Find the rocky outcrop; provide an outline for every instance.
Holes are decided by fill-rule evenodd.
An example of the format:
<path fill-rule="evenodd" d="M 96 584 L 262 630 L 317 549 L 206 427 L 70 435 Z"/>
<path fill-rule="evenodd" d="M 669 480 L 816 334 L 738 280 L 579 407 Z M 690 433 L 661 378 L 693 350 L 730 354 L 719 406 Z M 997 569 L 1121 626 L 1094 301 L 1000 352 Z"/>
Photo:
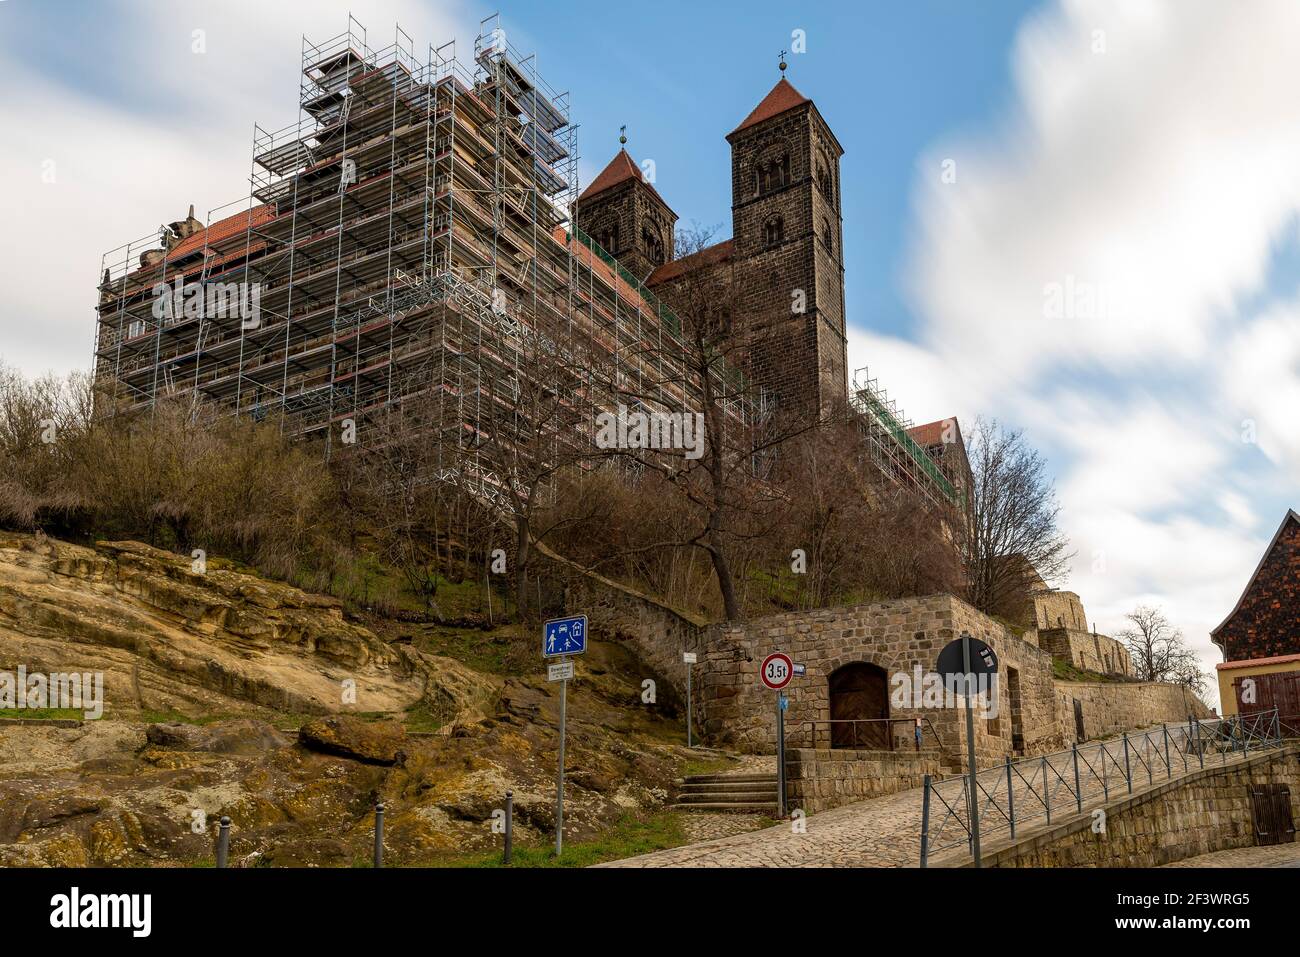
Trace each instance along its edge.
<path fill-rule="evenodd" d="M 206 569 L 196 568 L 188 559 L 134 542 L 105 542 L 89 548 L 23 535 L 0 535 L 0 671 L 25 666 L 28 672 L 103 672 L 105 709 L 119 715 L 147 710 L 194 713 L 268 711 L 315 714 L 351 710 L 400 712 L 422 699 L 428 670 L 418 653 L 390 647 L 364 628 L 345 620 L 340 601 L 209 563 Z"/>
<path fill-rule="evenodd" d="M 402 748 L 406 743 L 406 735 L 402 726 L 392 722 L 375 723 L 359 721 L 348 716 L 333 716 L 310 720 L 299 729 L 299 740 L 307 748 L 325 753 L 345 756 L 367 763 L 389 765 L 396 763 Z"/>

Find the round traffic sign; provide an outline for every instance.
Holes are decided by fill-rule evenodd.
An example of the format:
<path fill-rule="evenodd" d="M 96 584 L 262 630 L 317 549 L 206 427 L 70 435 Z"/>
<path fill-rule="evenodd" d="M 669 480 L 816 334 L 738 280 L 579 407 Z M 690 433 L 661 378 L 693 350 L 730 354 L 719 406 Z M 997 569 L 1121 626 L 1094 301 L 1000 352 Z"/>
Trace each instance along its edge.
<path fill-rule="evenodd" d="M 946 680 L 965 680 L 965 670 L 963 658 L 963 638 L 958 637 L 942 649 L 936 663 L 936 671 Z M 986 643 L 975 638 L 966 636 L 969 641 L 969 650 L 970 672 L 977 680 L 982 675 L 996 674 L 998 670 L 998 663 L 996 655 Z"/>
<path fill-rule="evenodd" d="M 789 656 L 783 653 L 777 652 L 768 655 L 763 661 L 760 668 L 760 677 L 765 686 L 772 690 L 780 690 L 787 686 L 793 677 L 793 663 Z"/>

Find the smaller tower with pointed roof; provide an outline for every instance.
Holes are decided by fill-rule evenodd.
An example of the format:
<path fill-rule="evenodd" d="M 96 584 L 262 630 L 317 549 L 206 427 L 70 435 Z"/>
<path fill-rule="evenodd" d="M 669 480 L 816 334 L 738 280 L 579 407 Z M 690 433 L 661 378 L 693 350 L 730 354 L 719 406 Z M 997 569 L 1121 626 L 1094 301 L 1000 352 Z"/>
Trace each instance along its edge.
<path fill-rule="evenodd" d="M 625 148 L 621 148 L 614 158 L 583 192 L 575 204 L 574 217 L 577 225 L 638 278 L 644 281 L 656 269 L 674 257 L 674 231 L 678 217 L 646 178 Z"/>

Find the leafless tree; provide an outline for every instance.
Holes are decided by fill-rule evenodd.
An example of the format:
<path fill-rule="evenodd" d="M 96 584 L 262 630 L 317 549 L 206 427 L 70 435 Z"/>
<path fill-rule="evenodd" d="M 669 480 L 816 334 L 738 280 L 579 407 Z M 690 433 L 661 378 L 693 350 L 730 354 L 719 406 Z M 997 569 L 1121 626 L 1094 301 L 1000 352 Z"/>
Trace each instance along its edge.
<path fill-rule="evenodd" d="M 1142 680 L 1180 684 L 1187 687 L 1199 696 L 1204 696 L 1209 679 L 1201 667 L 1198 657 L 1187 645 L 1183 633 L 1169 622 L 1159 609 L 1148 606 L 1140 606 L 1126 616 L 1133 626 L 1115 636 L 1128 647 L 1133 661 L 1135 676 Z"/>
<path fill-rule="evenodd" d="M 972 434 L 969 454 L 973 477 L 971 504 L 962 543 L 969 602 L 986 613 L 1013 616 L 1025 604 L 1035 573 L 1046 581 L 1058 578 L 1066 571 L 1070 557 L 1067 539 L 1058 527 L 1059 505 L 1042 456 L 1025 442 L 1022 431 L 1003 428 L 995 421 L 980 418 Z"/>

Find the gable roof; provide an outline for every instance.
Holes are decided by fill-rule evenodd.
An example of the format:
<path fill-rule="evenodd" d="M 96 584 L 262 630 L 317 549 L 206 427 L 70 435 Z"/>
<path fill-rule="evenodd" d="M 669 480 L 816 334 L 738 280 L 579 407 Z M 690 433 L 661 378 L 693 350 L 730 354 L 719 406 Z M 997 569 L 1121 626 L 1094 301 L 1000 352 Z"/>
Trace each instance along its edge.
<path fill-rule="evenodd" d="M 668 205 L 649 182 L 645 178 L 642 172 L 625 148 L 622 148 L 611 161 L 583 192 L 578 199 L 579 203 L 591 197 L 631 180 L 638 181 L 644 185 L 666 206 Z"/>
<path fill-rule="evenodd" d="M 750 127 L 802 105 L 813 103 L 810 99 L 802 95 L 783 75 L 778 82 L 766 96 L 730 135 L 734 135 Z"/>
<path fill-rule="evenodd" d="M 646 281 L 646 286 L 652 286 L 675 279 L 689 272 L 721 263 L 731 259 L 734 254 L 734 240 L 730 239 L 705 248 L 692 254 L 666 263 L 656 268 Z"/>
<path fill-rule="evenodd" d="M 1294 521 L 1300 526 L 1300 515 L 1292 508 L 1284 518 L 1265 550 L 1260 560 L 1232 610 L 1218 626 L 1210 631 L 1211 642 L 1218 645 L 1226 658 L 1226 649 L 1216 636 L 1232 619 L 1238 612 L 1289 523 Z"/>

